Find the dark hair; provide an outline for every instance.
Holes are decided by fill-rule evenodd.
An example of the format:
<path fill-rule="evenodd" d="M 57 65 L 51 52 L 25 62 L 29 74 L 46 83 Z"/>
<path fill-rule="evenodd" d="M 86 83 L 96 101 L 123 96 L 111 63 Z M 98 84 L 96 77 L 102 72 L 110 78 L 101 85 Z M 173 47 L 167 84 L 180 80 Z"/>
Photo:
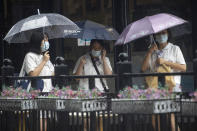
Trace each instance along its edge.
<path fill-rule="evenodd" d="M 44 35 L 48 36 L 47 37 L 48 39 L 49 37 L 48 33 L 44 32 Z"/>
<path fill-rule="evenodd" d="M 172 34 L 170 30 L 171 29 L 167 29 L 168 35 L 168 42 L 172 41 Z"/>
<path fill-rule="evenodd" d="M 98 43 L 104 48 L 105 48 L 104 45 L 104 44 L 103 40 L 93 39 L 92 39 L 90 43 L 90 49 L 92 49 L 93 45 L 93 44 L 97 42 Z"/>
<path fill-rule="evenodd" d="M 36 31 L 37 32 L 33 32 L 31 36 L 30 43 L 30 48 L 29 52 L 33 52 L 34 53 L 39 54 L 42 52 L 40 50 L 41 42 L 44 38 L 44 37 L 43 33 Z"/>

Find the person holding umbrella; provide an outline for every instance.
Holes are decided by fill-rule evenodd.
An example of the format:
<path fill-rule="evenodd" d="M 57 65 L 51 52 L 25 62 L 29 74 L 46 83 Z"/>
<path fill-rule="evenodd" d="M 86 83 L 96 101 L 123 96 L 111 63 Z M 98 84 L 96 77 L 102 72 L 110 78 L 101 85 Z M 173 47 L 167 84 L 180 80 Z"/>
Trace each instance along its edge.
<path fill-rule="evenodd" d="M 48 49 L 49 49 L 50 45 L 48 41 L 48 34 L 37 31 L 36 31 L 32 33 L 30 41 L 30 46 L 29 51 L 26 55 L 24 59 L 23 63 L 19 76 L 21 76 L 21 77 L 26 75 L 29 76 L 50 76 L 54 75 L 54 67 L 50 60 L 50 57 Z M 30 88 L 38 89 L 42 92 L 50 92 L 52 89 L 52 83 L 51 79 L 44 79 L 40 80 L 31 80 L 31 82 L 26 82 L 28 83 L 26 88 L 29 92 Z M 47 130 L 47 121 L 46 119 L 47 113 L 45 110 L 44 112 L 40 111 L 40 130 L 43 130 L 43 125 L 45 126 L 45 130 Z M 43 124 L 43 114 L 41 113 L 44 113 L 44 123 L 46 124 Z M 49 112 L 49 117 L 51 117 L 51 112 Z"/>
<path fill-rule="evenodd" d="M 186 70 L 186 63 L 182 53 L 179 47 L 169 42 L 169 35 L 168 30 L 164 30 L 160 32 L 155 34 L 154 35 L 153 42 L 155 38 L 156 43 L 151 44 L 151 46 L 148 51 L 143 61 L 142 67 L 141 68 L 142 72 L 148 71 L 153 72 L 157 72 L 159 67 L 165 67 L 167 70 L 167 72 L 185 72 Z M 169 91 L 177 92 L 181 92 L 180 83 L 181 85 L 181 76 L 170 76 L 175 83 L 174 85 L 171 85 L 171 87 L 168 87 Z M 171 114 L 171 127 L 173 131 L 175 131 L 175 115 L 173 114 Z M 156 116 L 153 115 L 152 119 L 154 128 L 156 127 L 155 118 Z M 156 88 L 158 87 L 158 83 L 155 87 Z M 151 81 L 155 81 L 153 80 L 148 80 Z M 168 86 L 166 81 L 165 85 L 166 84 Z M 153 87 L 148 87 L 151 88 L 155 88 Z M 147 81 L 146 81 L 147 83 L 149 82 Z M 152 77 L 155 78 L 157 77 Z M 165 79 L 167 78 L 166 76 Z"/>
<path fill-rule="evenodd" d="M 73 74 L 76 75 L 111 75 L 112 73 L 112 68 L 108 57 L 106 57 L 106 50 L 104 49 L 103 42 L 102 40 L 92 39 L 90 43 L 90 52 L 87 53 L 79 58 L 77 62 L 73 71 Z M 108 92 L 109 90 L 105 79 L 101 78 L 96 78 L 95 80 L 95 89 L 96 87 L 99 91 L 104 92 L 102 91 Z M 89 87 L 88 79 L 80 79 L 79 84 L 79 88 L 83 88 L 86 90 L 88 90 L 94 87 Z"/>
<path fill-rule="evenodd" d="M 164 30 L 154 35 L 154 40 L 155 38 L 156 43 L 152 44 L 146 55 L 141 68 L 142 72 L 144 72 L 148 70 L 151 72 L 156 72 L 157 68 L 161 65 L 165 65 L 167 67 L 171 68 L 171 72 L 182 72 L 186 71 L 186 63 L 182 53 L 179 47 L 169 42 L 169 34 L 167 30 Z M 174 76 L 175 85 L 172 89 L 171 91 L 177 92 L 181 92 L 180 83 L 181 85 L 181 76 Z"/>
<path fill-rule="evenodd" d="M 50 45 L 48 41 L 48 37 L 47 34 L 44 34 L 40 32 L 33 32 L 32 36 L 31 37 L 30 44 L 31 46 L 29 51 L 26 55 L 24 59 L 22 68 L 19 76 L 23 76 L 26 74 L 29 76 L 50 76 L 54 75 L 54 67 L 50 60 L 49 50 L 48 52 L 48 50 Z M 29 88 L 31 87 L 39 89 L 43 92 L 50 92 L 52 89 L 52 84 L 51 79 L 43 79 L 42 82 L 39 82 L 31 81 L 31 84 L 29 84 L 27 90 L 31 89 Z M 36 85 L 37 87 L 34 86 Z"/>
<path fill-rule="evenodd" d="M 170 37 L 168 30 L 169 30 L 173 27 L 188 23 L 188 21 L 174 15 L 166 13 L 160 13 L 153 15 L 149 16 L 145 16 L 145 17 L 136 21 L 135 21 L 128 25 L 126 27 L 120 35 L 115 44 L 115 45 L 119 45 L 126 44 L 133 41 L 150 35 L 152 40 L 151 46 L 146 54 L 141 67 L 141 71 L 144 72 L 148 71 L 149 72 L 157 72 L 159 68 L 160 70 L 158 71 L 175 72 L 186 71 L 186 64 L 182 53 L 179 47 L 169 42 L 169 35 Z M 167 88 L 171 91 L 176 91 L 180 92 L 181 91 L 180 86 L 181 80 L 181 76 L 172 76 L 171 78 L 167 76 L 164 78 L 170 78 L 170 88 Z M 157 89 L 158 87 L 158 83 L 154 82 L 150 82 L 154 80 L 152 79 L 146 79 L 147 78 L 156 78 L 153 76 L 147 76 L 149 77 L 145 77 L 146 82 L 148 88 L 152 87 L 153 88 Z M 173 113 L 171 116 L 171 120 L 172 130 L 175 131 L 175 117 Z M 155 120 L 156 116 L 154 115 L 153 114 L 152 121 L 153 119 L 152 125 L 153 123 L 154 130 L 157 130 Z M 182 32 L 177 34 L 183 35 L 186 32 Z M 158 123 L 158 130 L 160 130 L 160 126 L 159 128 L 160 123 Z M 150 85 L 155 85 L 153 86 L 155 87 L 151 86 Z"/>

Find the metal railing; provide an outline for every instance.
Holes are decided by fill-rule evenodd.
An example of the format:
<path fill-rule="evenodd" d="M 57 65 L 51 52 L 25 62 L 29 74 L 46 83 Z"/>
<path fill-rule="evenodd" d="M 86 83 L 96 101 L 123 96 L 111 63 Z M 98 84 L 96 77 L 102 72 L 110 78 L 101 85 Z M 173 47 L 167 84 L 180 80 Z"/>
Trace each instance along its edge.
<path fill-rule="evenodd" d="M 49 130 L 72 131 L 119 131 L 155 131 L 159 130 L 164 131 L 174 130 L 176 131 L 180 130 L 184 131 L 184 130 L 188 129 L 192 130 L 195 126 L 197 122 L 196 120 L 196 116 L 185 114 L 182 113 L 182 103 L 181 99 L 179 100 L 181 108 L 179 112 L 156 113 L 146 113 L 148 114 L 140 113 L 116 113 L 112 112 L 111 107 L 111 97 L 112 95 L 108 95 L 109 102 L 108 103 L 110 107 L 105 110 L 97 111 L 76 112 L 72 111 L 45 109 L 32 109 L 28 108 L 23 110 L 5 110 L 1 109 L 0 114 L 0 131 L 11 131 L 15 130 L 24 131 L 35 131 L 44 130 L 51 131 Z M 134 77 L 155 76 L 178 75 L 190 75 L 194 76 L 196 82 L 196 72 L 181 72 L 177 73 L 130 73 L 107 75 L 100 75 L 78 76 L 72 75 L 50 76 L 44 76 L 32 77 L 28 76 L 24 77 L 12 76 L 0 76 L 3 84 L 5 80 L 17 80 L 26 79 L 30 80 L 35 79 L 66 79 L 70 80 L 80 78 L 78 79 L 93 78 L 116 78 L 118 79 L 122 77 Z M 194 107 L 197 103 L 191 103 L 193 109 L 197 109 Z M 176 124 L 172 125 L 171 120 Z M 50 98 L 48 103 L 52 103 L 50 102 Z"/>

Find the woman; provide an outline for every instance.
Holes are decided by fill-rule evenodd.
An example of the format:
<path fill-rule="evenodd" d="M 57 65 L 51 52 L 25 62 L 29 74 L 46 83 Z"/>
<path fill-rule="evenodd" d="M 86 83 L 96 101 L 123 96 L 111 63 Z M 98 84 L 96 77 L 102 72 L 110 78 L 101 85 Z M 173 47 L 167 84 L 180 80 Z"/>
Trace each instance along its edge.
<path fill-rule="evenodd" d="M 34 32 L 31 37 L 30 43 L 30 47 L 31 46 L 29 51 L 26 55 L 24 59 L 23 66 L 22 68 L 19 76 L 23 76 L 26 74 L 29 76 L 52 76 L 54 73 L 54 67 L 51 62 L 50 59 L 49 51 L 48 51 L 50 44 L 49 44 L 47 35 L 40 32 Z M 38 83 L 39 84 L 43 84 L 43 88 L 39 89 L 43 92 L 50 92 L 52 89 L 52 84 L 51 79 L 43 79 L 43 83 L 39 82 L 31 81 L 31 84 L 28 85 L 28 90 L 32 87 L 38 89 Z M 37 87 L 34 86 L 36 86 L 37 84 Z M 40 88 L 40 85 L 39 86 Z"/>
<path fill-rule="evenodd" d="M 152 72 L 156 72 L 156 71 L 158 68 L 158 66 L 164 65 L 170 68 L 171 70 L 171 72 L 185 72 L 186 70 L 186 63 L 183 55 L 181 50 L 178 46 L 173 44 L 169 42 L 168 37 L 169 39 L 169 34 L 167 30 L 164 30 L 156 34 L 155 35 L 155 40 L 157 44 L 152 44 L 151 48 L 148 51 L 143 62 L 141 70 L 144 72 L 147 71 Z M 180 83 L 181 85 L 181 76 L 178 75 L 173 77 L 175 84 L 175 86 L 170 89 L 170 91 L 179 92 L 181 92 Z M 158 43 L 158 47 L 157 45 Z"/>
<path fill-rule="evenodd" d="M 173 44 L 169 42 L 169 34 L 167 30 L 164 30 L 154 35 L 155 39 L 155 40 L 157 44 L 152 44 L 151 48 L 148 51 L 143 62 L 141 69 L 143 72 L 147 71 L 152 72 L 156 72 L 159 66 L 165 66 L 171 69 L 171 72 L 185 72 L 186 70 L 186 63 L 183 55 L 181 50 L 178 46 Z M 173 76 L 173 81 L 174 79 L 175 84 L 172 88 L 168 87 L 169 91 L 177 92 L 181 92 L 180 83 L 181 85 L 181 76 L 177 75 L 179 76 L 175 75 L 177 76 Z M 175 116 L 173 113 L 168 116 L 169 117 L 171 117 L 171 130 L 174 131 L 176 130 L 175 125 Z M 156 117 L 154 114 L 152 118 L 152 123 L 155 130 L 156 130 Z M 158 127 L 160 131 L 160 116 L 158 116 Z M 179 127 L 178 130 L 180 130 Z M 158 43 L 158 47 L 157 45 Z"/>
<path fill-rule="evenodd" d="M 112 73 L 112 68 L 108 57 L 106 57 L 106 50 L 104 49 L 102 41 L 100 40 L 92 39 L 90 45 L 90 52 L 80 57 L 77 62 L 74 69 L 73 74 L 76 75 L 98 75 L 98 74 L 94 66 L 93 62 L 95 62 L 95 65 L 98 70 L 99 74 L 104 75 L 111 75 Z M 106 82 L 106 79 L 102 79 L 96 78 L 95 81 L 95 87 L 100 91 L 107 91 L 109 90 Z M 79 86 L 80 88 L 84 88 L 86 90 L 90 90 L 88 89 L 93 87 L 89 87 L 88 80 L 89 79 L 80 79 Z"/>

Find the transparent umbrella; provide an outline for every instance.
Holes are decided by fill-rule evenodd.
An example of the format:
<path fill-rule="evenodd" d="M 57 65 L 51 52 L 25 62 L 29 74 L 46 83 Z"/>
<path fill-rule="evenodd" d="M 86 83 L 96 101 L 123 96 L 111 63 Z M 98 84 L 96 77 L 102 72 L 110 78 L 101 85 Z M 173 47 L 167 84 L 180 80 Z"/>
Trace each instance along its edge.
<path fill-rule="evenodd" d="M 3 39 L 9 43 L 26 43 L 30 41 L 31 36 L 34 31 L 38 31 L 39 30 L 44 32 L 48 34 L 49 39 L 58 38 L 63 38 L 67 35 L 74 33 L 79 32 L 80 28 L 73 22 L 69 19 L 59 14 L 53 13 L 39 14 L 38 12 L 38 15 L 34 15 L 24 19 L 16 23 L 10 30 L 5 37 L 5 38 Z"/>

